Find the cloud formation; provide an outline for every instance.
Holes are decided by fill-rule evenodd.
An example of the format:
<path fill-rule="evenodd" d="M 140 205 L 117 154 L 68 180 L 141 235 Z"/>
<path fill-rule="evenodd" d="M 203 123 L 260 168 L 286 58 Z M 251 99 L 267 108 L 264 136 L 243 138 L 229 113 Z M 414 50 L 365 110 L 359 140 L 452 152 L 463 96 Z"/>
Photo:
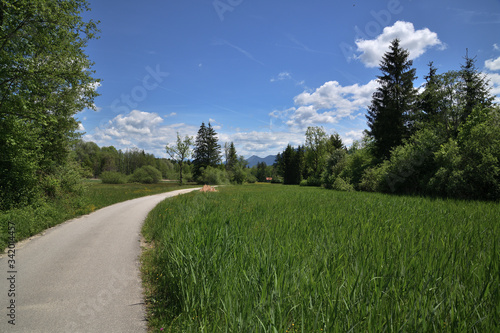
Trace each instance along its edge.
<path fill-rule="evenodd" d="M 378 86 L 377 80 L 372 80 L 365 85 L 356 84 L 348 86 L 342 86 L 336 81 L 329 81 L 324 84 L 313 92 L 304 92 L 298 95 L 294 99 L 295 107 L 282 111 L 274 111 L 270 113 L 270 116 L 281 120 L 290 127 L 304 128 L 308 126 L 312 126 L 324 124 L 333 124 L 346 117 L 355 117 L 357 112 L 359 112 L 370 104 L 372 96 Z"/>
<path fill-rule="evenodd" d="M 390 42 L 396 38 L 400 39 L 402 48 L 407 49 L 410 53 L 410 59 L 415 59 L 422 55 L 429 47 L 438 46 L 442 49 L 446 47 L 439 39 L 437 33 L 431 31 L 427 28 L 416 30 L 412 22 L 396 21 L 393 26 L 385 27 L 382 33 L 376 39 L 370 40 L 360 39 L 356 41 L 357 51 L 361 53 L 357 58 L 367 67 L 378 67 L 384 54 L 388 51 Z"/>
<path fill-rule="evenodd" d="M 163 123 L 164 119 L 155 113 L 151 113 L 138 110 L 134 110 L 127 114 L 121 114 L 110 120 L 103 126 L 94 129 L 94 133 L 85 135 L 84 139 L 88 141 L 93 141 L 100 145 L 113 145 L 118 149 L 126 149 L 135 147 L 146 150 L 158 157 L 165 156 L 165 145 L 176 140 L 177 131 L 182 135 L 196 135 L 197 128 L 182 123 L 165 125 Z"/>
<path fill-rule="evenodd" d="M 488 70 L 495 71 L 499 71 L 500 69 L 500 57 L 496 58 L 498 59 L 489 59 L 485 61 L 485 66 Z"/>

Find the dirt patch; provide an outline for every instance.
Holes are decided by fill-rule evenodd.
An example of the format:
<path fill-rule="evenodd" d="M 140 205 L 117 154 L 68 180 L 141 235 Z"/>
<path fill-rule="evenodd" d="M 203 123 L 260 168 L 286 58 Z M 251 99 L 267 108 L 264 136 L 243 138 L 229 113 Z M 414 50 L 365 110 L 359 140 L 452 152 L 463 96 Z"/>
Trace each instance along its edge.
<path fill-rule="evenodd" d="M 212 187 L 208 185 L 204 185 L 200 190 L 200 192 L 217 192 L 216 188 Z"/>

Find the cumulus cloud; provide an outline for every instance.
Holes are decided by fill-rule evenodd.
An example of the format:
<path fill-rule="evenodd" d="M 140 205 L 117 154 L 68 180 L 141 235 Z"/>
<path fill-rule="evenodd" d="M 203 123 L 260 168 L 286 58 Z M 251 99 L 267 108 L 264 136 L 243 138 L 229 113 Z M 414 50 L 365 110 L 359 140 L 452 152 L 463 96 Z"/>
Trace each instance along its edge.
<path fill-rule="evenodd" d="M 491 92 L 495 97 L 494 103 L 500 103 L 500 74 L 496 73 L 486 73 L 486 78 L 489 80 L 491 88 Z"/>
<path fill-rule="evenodd" d="M 385 27 L 382 34 L 373 40 L 368 40 L 360 39 L 356 41 L 357 51 L 362 53 L 355 57 L 363 62 L 366 67 L 378 67 L 384 54 L 388 51 L 391 41 L 396 38 L 400 39 L 402 48 L 409 50 L 411 60 L 415 59 L 422 55 L 429 48 L 435 46 L 440 46 L 443 50 L 446 46 L 439 40 L 438 35 L 427 28 L 416 30 L 412 22 L 398 21 L 393 26 Z"/>
<path fill-rule="evenodd" d="M 500 57 L 496 58 L 498 59 L 489 59 L 485 61 L 485 66 L 488 70 L 495 71 L 499 71 L 500 69 Z"/>
<path fill-rule="evenodd" d="M 84 140 L 93 141 L 101 145 L 113 145 L 118 149 L 138 148 L 143 149 L 160 157 L 165 155 L 165 145 L 176 140 L 177 131 L 182 135 L 189 135 L 194 136 L 197 132 L 197 128 L 182 123 L 165 125 L 163 123 L 164 119 L 157 114 L 136 110 L 134 110 L 127 114 L 121 114 L 110 120 L 102 126 L 95 128 L 92 134 L 85 135 Z"/>
<path fill-rule="evenodd" d="M 375 79 L 364 85 L 355 84 L 348 86 L 342 86 L 336 81 L 331 81 L 327 82 L 313 92 L 303 92 L 295 97 L 294 101 L 297 106 L 283 111 L 274 111 L 269 114 L 272 117 L 280 119 L 289 126 L 303 128 L 320 124 L 333 124 L 346 117 L 355 117 L 356 113 L 370 104 L 372 96 L 378 85 Z"/>
<path fill-rule="evenodd" d="M 296 133 L 292 132 L 278 131 L 274 132 L 268 131 L 263 132 L 255 131 L 249 132 L 241 132 L 230 134 L 220 134 L 219 137 L 221 142 L 234 142 L 237 150 L 237 154 L 248 157 L 252 155 L 256 155 L 262 157 L 264 157 L 270 154 L 276 154 L 283 151 L 288 144 L 295 146 L 303 144 L 304 138 L 304 132 Z"/>

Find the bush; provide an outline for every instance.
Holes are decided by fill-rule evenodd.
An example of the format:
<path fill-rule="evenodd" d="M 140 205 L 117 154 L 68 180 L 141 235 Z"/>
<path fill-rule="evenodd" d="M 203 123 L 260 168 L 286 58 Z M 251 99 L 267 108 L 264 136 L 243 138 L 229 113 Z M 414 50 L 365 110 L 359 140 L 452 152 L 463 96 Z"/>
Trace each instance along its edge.
<path fill-rule="evenodd" d="M 346 166 L 348 162 L 347 159 L 349 158 L 345 150 L 341 149 L 336 149 L 330 156 L 327 161 L 327 166 L 323 173 L 322 172 L 321 182 L 326 188 L 331 189 L 336 179 Z"/>
<path fill-rule="evenodd" d="M 198 183 L 204 184 L 215 185 L 221 185 L 228 184 L 229 182 L 228 175 L 226 171 L 224 170 L 220 170 L 220 169 L 209 166 L 206 168 L 200 168 L 200 172 L 201 174 L 198 179 Z"/>
<path fill-rule="evenodd" d="M 123 184 L 127 182 L 127 176 L 119 172 L 110 171 L 106 171 L 101 173 L 100 177 L 103 183 L 110 184 Z"/>
<path fill-rule="evenodd" d="M 372 192 L 381 192 L 388 185 L 385 183 L 386 179 L 387 169 L 388 165 L 388 161 L 385 162 L 375 167 L 369 168 L 365 170 L 358 186 L 359 190 L 363 191 Z"/>
<path fill-rule="evenodd" d="M 313 186 L 320 187 L 322 184 L 321 178 L 313 176 L 310 176 L 307 180 L 303 180 L 300 182 L 300 186 Z"/>
<path fill-rule="evenodd" d="M 130 182 L 134 182 L 138 183 L 149 184 L 157 183 L 160 181 L 162 176 L 160 171 L 158 171 L 155 167 L 147 165 L 135 170 L 133 174 L 129 177 Z"/>
<path fill-rule="evenodd" d="M 345 191 L 350 192 L 355 191 L 355 190 L 352 184 L 351 185 L 349 180 L 346 180 L 341 177 L 337 177 L 332 185 L 332 189 L 334 190 L 341 191 Z"/>
<path fill-rule="evenodd" d="M 427 192 L 428 183 L 436 171 L 437 167 L 434 157 L 435 153 L 443 142 L 443 139 L 431 129 L 424 129 L 417 132 L 404 144 L 393 149 L 387 170 L 386 179 L 386 187 L 382 190 L 386 192 L 402 193 L 406 194 L 415 193 L 423 194 Z"/>

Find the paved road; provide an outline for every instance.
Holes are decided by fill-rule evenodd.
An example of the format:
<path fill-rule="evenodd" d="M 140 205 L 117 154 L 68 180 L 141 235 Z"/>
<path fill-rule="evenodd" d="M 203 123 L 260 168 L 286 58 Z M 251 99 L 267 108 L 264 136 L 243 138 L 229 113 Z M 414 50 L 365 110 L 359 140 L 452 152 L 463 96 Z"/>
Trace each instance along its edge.
<path fill-rule="evenodd" d="M 192 191 L 197 189 L 187 189 L 130 200 L 101 209 L 89 215 L 72 220 L 49 230 L 43 235 L 16 245 L 16 274 L 10 274 L 5 254 L 0 260 L 0 332 L 121 332 L 146 332 L 145 310 L 139 273 L 140 231 L 143 222 L 149 211 L 165 198 Z M 10 304 L 11 299 L 15 299 L 15 325 L 9 324 Z M 15 297 L 8 296 L 10 287 L 15 287 Z M 9 279 L 13 275 L 15 280 Z"/>

